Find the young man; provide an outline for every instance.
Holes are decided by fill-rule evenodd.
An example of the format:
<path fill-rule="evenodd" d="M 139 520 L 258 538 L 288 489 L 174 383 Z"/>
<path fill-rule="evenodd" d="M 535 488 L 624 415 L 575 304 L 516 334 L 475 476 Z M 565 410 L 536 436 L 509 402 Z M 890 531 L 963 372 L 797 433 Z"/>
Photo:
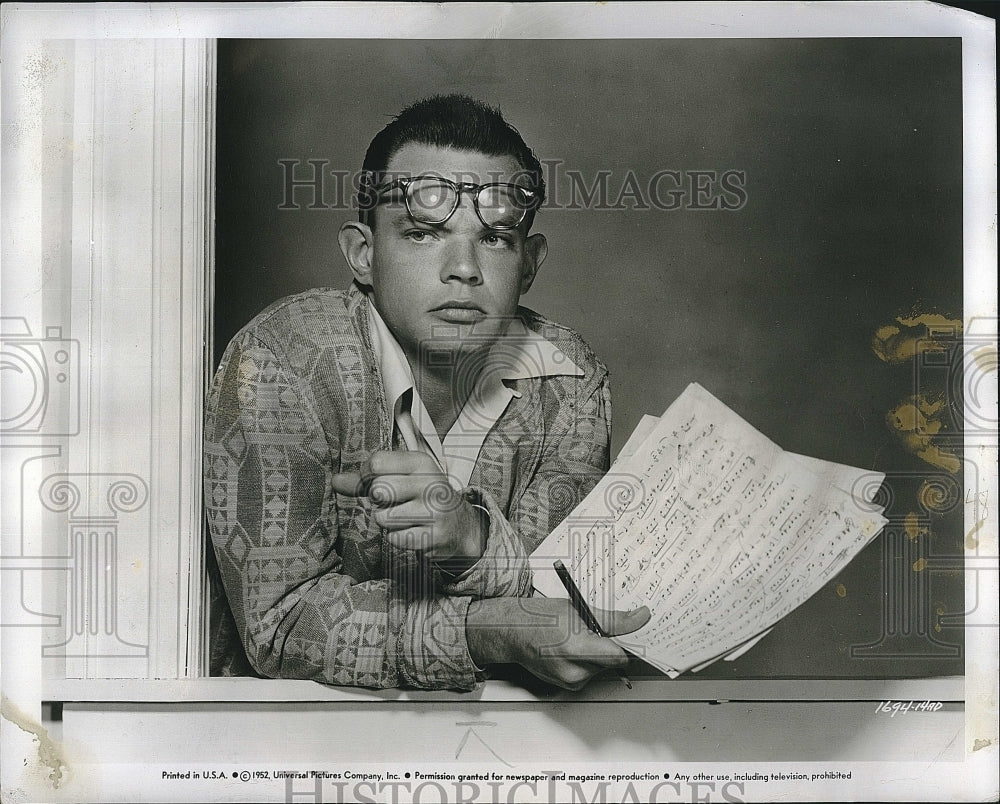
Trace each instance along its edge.
<path fill-rule="evenodd" d="M 373 139 L 365 158 L 360 220 L 343 225 L 339 240 L 355 281 L 348 291 L 315 290 L 281 300 L 257 316 L 230 343 L 210 392 L 206 428 L 206 502 L 212 539 L 238 637 L 254 670 L 265 676 L 307 678 L 331 684 L 473 689 L 491 664 L 516 662 L 550 683 L 576 689 L 596 674 L 626 662 L 623 650 L 586 629 L 566 601 L 532 597 L 527 556 L 591 489 L 608 467 L 610 401 L 606 369 L 576 334 L 518 306 L 547 254 L 545 238 L 528 232 L 545 191 L 539 162 L 520 136 L 495 110 L 463 96 L 433 97 L 410 106 Z M 628 616 L 604 615 L 611 632 L 624 633 L 640 626 L 649 615 L 643 609 Z"/>

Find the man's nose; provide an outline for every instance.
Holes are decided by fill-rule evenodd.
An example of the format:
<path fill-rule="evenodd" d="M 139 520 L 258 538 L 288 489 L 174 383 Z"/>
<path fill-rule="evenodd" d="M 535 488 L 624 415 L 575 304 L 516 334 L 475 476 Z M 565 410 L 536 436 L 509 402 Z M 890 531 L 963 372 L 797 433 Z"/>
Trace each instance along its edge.
<path fill-rule="evenodd" d="M 454 213 L 453 222 L 455 229 L 447 239 L 446 256 L 441 272 L 441 281 L 446 282 L 456 280 L 474 285 L 480 284 L 483 279 L 477 247 L 480 235 L 478 220 L 473 209 L 466 209 L 464 204 Z M 465 221 L 461 219 L 470 215 L 474 221 Z"/>
<path fill-rule="evenodd" d="M 482 283 L 482 274 L 476 249 L 477 244 L 474 237 L 466 235 L 453 236 L 447 248 L 447 256 L 442 269 L 441 278 L 443 282 L 456 280 L 474 285 Z"/>

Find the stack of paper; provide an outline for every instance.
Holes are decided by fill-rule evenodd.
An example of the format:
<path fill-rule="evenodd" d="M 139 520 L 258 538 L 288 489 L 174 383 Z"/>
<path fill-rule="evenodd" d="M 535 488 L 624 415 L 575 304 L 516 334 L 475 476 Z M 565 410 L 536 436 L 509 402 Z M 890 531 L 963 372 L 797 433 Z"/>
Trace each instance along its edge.
<path fill-rule="evenodd" d="M 660 418 L 645 417 L 609 472 L 572 514 L 541 543 L 530 559 L 538 592 L 551 597 L 567 596 L 552 567 L 561 558 L 592 608 L 625 610 L 647 605 L 653 615 L 641 630 L 615 639 L 618 644 L 673 677 L 687 670 L 695 671 L 722 657 L 733 658 L 753 646 L 774 624 L 814 594 L 880 532 L 887 521 L 873 501 L 884 475 L 785 452 L 697 384 L 691 384 Z"/>

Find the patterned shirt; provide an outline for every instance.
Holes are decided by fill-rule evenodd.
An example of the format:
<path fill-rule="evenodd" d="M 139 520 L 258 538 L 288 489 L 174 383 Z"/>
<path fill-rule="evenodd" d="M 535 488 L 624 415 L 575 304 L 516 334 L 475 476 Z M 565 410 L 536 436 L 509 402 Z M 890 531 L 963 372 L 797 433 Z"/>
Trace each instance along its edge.
<path fill-rule="evenodd" d="M 358 471 L 374 450 L 405 448 L 394 422 L 370 336 L 367 297 L 356 285 L 347 291 L 317 289 L 283 299 L 257 316 L 230 343 L 212 385 L 207 404 L 205 442 L 205 497 L 211 539 L 236 632 L 252 668 L 264 676 L 309 679 L 339 685 L 473 689 L 481 679 L 469 654 L 465 631 L 466 612 L 473 598 L 529 595 L 532 587 L 526 556 L 572 510 L 607 470 L 610 439 L 610 400 L 607 370 L 577 334 L 520 307 L 517 317 L 527 330 L 556 345 L 567 358 L 567 374 L 509 379 L 510 401 L 484 439 L 464 493 L 488 509 L 490 525 L 483 558 L 458 579 L 441 574 L 412 551 L 398 550 L 384 540 L 367 498 L 336 495 L 331 486 L 333 473 Z"/>

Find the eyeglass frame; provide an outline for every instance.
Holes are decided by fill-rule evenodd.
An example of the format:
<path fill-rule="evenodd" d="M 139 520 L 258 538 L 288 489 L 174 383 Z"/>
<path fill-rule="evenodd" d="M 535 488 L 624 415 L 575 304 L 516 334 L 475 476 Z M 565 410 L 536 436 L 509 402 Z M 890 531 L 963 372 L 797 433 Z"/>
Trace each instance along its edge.
<path fill-rule="evenodd" d="M 359 194 L 360 211 L 363 223 L 377 205 L 385 202 L 385 193 L 398 187 L 403 188 L 403 199 L 407 212 L 413 220 L 430 225 L 440 225 L 446 223 L 454 214 L 460 205 L 463 192 L 471 194 L 476 215 L 484 226 L 494 231 L 510 231 L 516 229 L 533 213 L 540 204 L 540 193 L 536 190 L 508 182 L 493 182 L 482 184 L 477 184 L 466 182 L 455 182 L 443 177 L 431 174 L 423 174 L 411 177 L 401 176 L 378 185 L 366 187 L 367 182 L 374 181 L 374 175 L 370 173 L 364 176 Z M 450 211 L 441 220 L 424 220 L 414 215 L 410 207 L 410 194 L 408 188 L 412 183 L 422 179 L 430 179 L 451 187 L 455 192 L 454 202 Z M 479 196 L 483 190 L 492 187 L 510 187 L 528 196 L 529 204 L 520 208 L 521 216 L 515 224 L 507 226 L 492 225 L 483 218 L 479 205 Z M 371 203 L 361 203 L 362 198 L 375 196 Z"/>

